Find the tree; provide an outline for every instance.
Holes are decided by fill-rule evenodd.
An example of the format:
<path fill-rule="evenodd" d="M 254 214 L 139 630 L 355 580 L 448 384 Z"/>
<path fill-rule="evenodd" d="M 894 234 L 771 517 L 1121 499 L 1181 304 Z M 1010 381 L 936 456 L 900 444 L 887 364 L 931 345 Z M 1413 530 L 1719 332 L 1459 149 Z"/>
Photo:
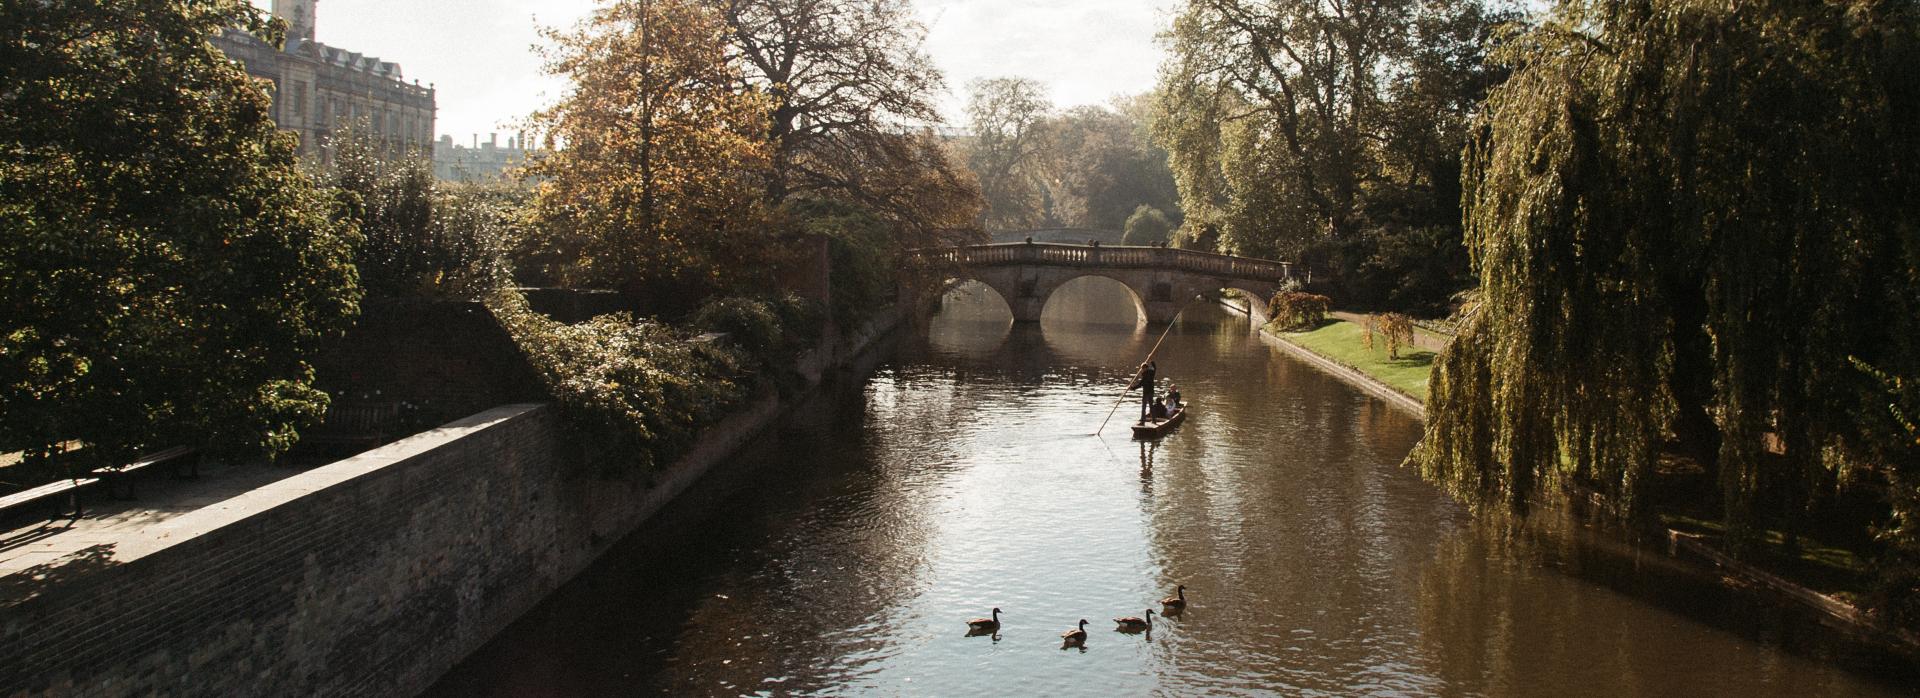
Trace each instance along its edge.
<path fill-rule="evenodd" d="M 710 0 L 726 23 L 731 50 L 740 57 L 747 86 L 765 96 L 771 157 L 767 187 L 769 200 L 780 204 L 791 194 L 839 188 L 847 177 L 830 166 L 844 163 L 865 137 L 917 123 L 937 123 L 940 119 L 932 98 L 944 85 L 940 74 L 920 48 L 924 32 L 903 0 Z"/>
<path fill-rule="evenodd" d="M 1368 139 L 1376 134 L 1385 98 L 1381 80 L 1387 63 L 1403 49 L 1417 5 L 1409 0 L 1374 0 L 1332 5 L 1316 2 L 1257 2 L 1250 0 L 1191 0 L 1177 19 L 1168 37 L 1171 54 L 1162 79 L 1163 137 L 1176 152 L 1175 167 L 1195 195 L 1182 203 L 1191 216 L 1219 223 L 1229 247 L 1272 254 L 1277 241 L 1298 246 L 1318 235 L 1341 237 L 1355 232 L 1362 183 L 1380 176 L 1378 160 L 1369 152 Z M 1256 233 L 1262 221 L 1279 224 L 1281 240 L 1269 242 Z M 1219 183 L 1239 195 L 1270 188 L 1274 197 L 1220 195 Z M 1214 187 L 1201 186 L 1216 168 L 1226 177 Z M 1195 138 L 1217 143 L 1211 148 L 1180 147 Z"/>
<path fill-rule="evenodd" d="M 967 110 L 971 132 L 968 163 L 978 179 L 986 207 L 982 215 L 982 225 L 989 230 L 1017 230 L 1034 228 L 1047 218 L 1048 208 L 1043 156 L 1046 151 L 1043 125 L 1053 108 L 1040 82 L 1024 78 L 992 78 L 970 82 Z"/>
<path fill-rule="evenodd" d="M 1110 230 L 1120 229 L 1140 205 L 1178 214 L 1178 192 L 1167 164 L 1167 154 L 1153 142 L 1147 127 L 1150 106 L 1145 97 L 1116 99 L 1114 107 L 1081 106 L 1049 119 L 1042 126 L 1046 184 L 1056 217 L 1065 225 Z"/>
<path fill-rule="evenodd" d="M 1342 3 L 1242 0 L 1188 0 L 1166 37 L 1169 53 L 1158 93 L 1154 133 L 1168 150 L 1185 217 L 1182 242 L 1215 235 L 1226 251 L 1300 260 L 1330 273 L 1343 302 L 1435 306 L 1465 285 L 1464 263 L 1401 269 L 1401 263 L 1431 259 L 1465 260 L 1459 244 L 1459 157 L 1477 104 L 1505 74 L 1485 58 L 1497 28 L 1516 15 L 1488 10 L 1481 2 L 1441 3 L 1406 0 L 1364 0 Z M 1430 241 L 1434 231 L 1446 233 L 1435 257 L 1403 257 L 1393 252 Z M 1430 278 L 1444 272 L 1444 284 L 1395 288 L 1394 280 L 1414 275 Z"/>
<path fill-rule="evenodd" d="M 1911 377 L 1920 376 L 1920 237 L 1915 234 L 1920 178 L 1908 165 L 1920 154 L 1920 16 L 1911 2 L 1722 3 L 1693 0 L 1564 3 L 1546 24 L 1515 39 L 1503 55 L 1516 72 L 1491 98 L 1467 168 L 1467 235 L 1485 302 L 1436 367 L 1426 436 L 1410 461 L 1478 505 L 1524 510 L 1528 499 L 1587 489 L 1599 492 L 1631 518 L 1646 516 L 1658 457 L 1678 453 L 1717 476 L 1724 517 L 1737 544 L 1763 526 L 1797 532 L 1821 512 L 1880 519 L 1888 533 L 1882 580 L 1908 580 L 1890 594 L 1914 618 L 1920 541 L 1911 487 L 1920 471 L 1911 440 Z M 1834 496 L 1847 483 L 1873 483 L 1887 508 L 1877 514 L 1840 507 Z"/>
<path fill-rule="evenodd" d="M 1142 203 L 1125 222 L 1123 243 L 1129 245 L 1153 245 L 1167 242 L 1174 227 L 1173 223 L 1160 210 Z"/>
<path fill-rule="evenodd" d="M 721 15 L 693 0 L 622 0 L 600 10 L 573 32 L 552 32 L 549 70 L 572 81 L 572 91 L 556 105 L 534 116 L 554 152 L 529 166 L 529 174 L 543 179 L 537 191 L 537 210 L 551 240 L 548 246 L 573 261 L 569 281 L 612 284 L 664 298 L 697 299 L 710 289 L 747 282 L 769 252 L 757 213 L 762 209 L 761 182 L 767 167 L 768 104 L 761 95 L 736 90 L 745 80 L 739 65 L 725 52 L 728 31 Z"/>
<path fill-rule="evenodd" d="M 500 220 L 504 211 L 525 205 L 523 201 L 508 207 L 505 199 L 519 196 L 510 189 L 471 185 L 441 186 L 435 179 L 430 162 L 422 157 L 385 157 L 386 144 L 360 135 L 366 132 L 355 128 L 335 131 L 325 146 L 330 156 L 320 176 L 339 203 L 337 216 L 354 226 L 363 236 L 354 259 L 362 287 L 370 294 L 382 296 L 432 296 L 446 294 L 475 299 L 508 280 L 506 257 L 509 239 Z"/>
<path fill-rule="evenodd" d="M 925 32 L 904 0 L 708 0 L 728 24 L 730 49 L 743 67 L 744 89 L 765 97 L 770 160 L 764 196 L 775 214 L 772 225 L 784 235 L 824 236 L 833 260 L 834 318 L 849 322 L 889 300 L 902 249 L 973 242 L 980 203 L 977 186 L 930 129 L 942 120 L 933 102 L 945 81 L 921 49 Z"/>
<path fill-rule="evenodd" d="M 894 232 L 889 246 L 926 246 L 952 243 L 972 225 L 979 206 L 977 189 L 927 127 L 942 121 L 933 100 L 945 81 L 921 49 L 925 30 L 913 17 L 912 7 L 902 0 L 709 0 L 728 24 L 730 49 L 740 59 L 747 88 L 766 98 L 770 163 L 766 178 L 767 202 L 794 215 L 821 209 L 811 206 L 788 207 L 793 198 L 833 202 L 866 210 Z"/>
<path fill-rule="evenodd" d="M 85 3 L 0 0 L 0 177 L 0 338 L 0 446 L 25 449 L 30 460 L 47 458 L 66 440 L 82 441 L 93 464 L 123 464 L 146 449 L 189 443 L 230 455 L 281 453 L 324 412 L 328 398 L 312 387 L 312 371 L 304 361 L 321 339 L 340 332 L 358 310 L 350 229 L 330 222 L 328 201 L 298 169 L 295 143 L 271 122 L 266 90 L 208 42 L 215 32 L 237 27 L 278 42 L 282 28 L 242 1 Z"/>

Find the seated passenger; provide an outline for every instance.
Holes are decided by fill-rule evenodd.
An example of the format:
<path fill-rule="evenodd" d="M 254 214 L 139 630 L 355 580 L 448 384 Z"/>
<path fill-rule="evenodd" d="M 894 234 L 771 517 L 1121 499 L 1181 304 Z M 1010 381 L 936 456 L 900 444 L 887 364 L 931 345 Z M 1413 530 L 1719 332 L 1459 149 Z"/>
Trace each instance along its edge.
<path fill-rule="evenodd" d="M 1157 401 L 1151 404 L 1150 415 L 1151 418 L 1157 420 L 1165 419 L 1169 415 L 1166 405 L 1164 401 Z"/>

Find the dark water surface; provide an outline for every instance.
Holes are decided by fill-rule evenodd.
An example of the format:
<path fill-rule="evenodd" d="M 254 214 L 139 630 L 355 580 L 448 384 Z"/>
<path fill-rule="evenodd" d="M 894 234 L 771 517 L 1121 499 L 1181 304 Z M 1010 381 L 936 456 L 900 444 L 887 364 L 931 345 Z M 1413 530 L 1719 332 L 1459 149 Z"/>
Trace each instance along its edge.
<path fill-rule="evenodd" d="M 1372 694 L 1849 696 L 1902 694 L 1899 680 L 1845 669 L 1867 660 L 1823 646 L 1825 634 L 1684 575 L 1667 576 L 1663 557 L 1592 544 L 1576 527 L 1500 544 L 1441 493 L 1398 465 L 1420 434 L 1418 421 L 1265 346 L 1240 319 L 1214 306 L 1193 306 L 1168 337 L 1159 365 L 1197 407 L 1187 423 L 1159 444 L 1129 441 L 1127 404 L 1100 439 L 1090 435 L 1161 328 L 1134 327 L 1130 301 L 1115 287 L 1076 282 L 1058 293 L 1039 327 L 1013 327 L 998 299 L 956 296 L 922 337 L 910 337 L 872 377 L 820 408 L 821 418 L 762 443 L 459 666 L 429 693 L 446 696 L 700 695 L 1335 695 Z M 1143 636 L 1114 633 L 1111 617 L 1140 614 L 1177 584 L 1186 584 L 1192 608 Z M 999 637 L 965 637 L 964 620 L 1003 608 Z M 1082 618 L 1091 621 L 1086 649 L 1062 649 L 1058 634 Z"/>

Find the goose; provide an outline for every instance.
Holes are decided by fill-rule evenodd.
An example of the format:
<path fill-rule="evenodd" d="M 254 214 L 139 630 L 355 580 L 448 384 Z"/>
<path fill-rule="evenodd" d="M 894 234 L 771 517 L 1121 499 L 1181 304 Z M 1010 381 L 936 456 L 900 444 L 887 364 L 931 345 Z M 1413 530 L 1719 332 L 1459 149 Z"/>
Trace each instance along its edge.
<path fill-rule="evenodd" d="M 1124 632 L 1135 632 L 1152 629 L 1152 618 L 1155 612 L 1151 609 L 1147 609 L 1144 617 L 1121 617 L 1113 619 L 1117 625 L 1116 630 Z"/>
<path fill-rule="evenodd" d="M 1085 619 L 1081 619 L 1077 628 L 1063 632 L 1061 636 L 1063 639 L 1063 646 L 1069 646 L 1084 643 L 1087 637 L 1087 633 L 1085 627 L 1089 622 Z"/>
<path fill-rule="evenodd" d="M 1160 602 L 1168 611 L 1175 611 L 1184 609 L 1187 603 L 1184 597 L 1184 585 L 1178 585 L 1175 594 L 1162 599 Z"/>
<path fill-rule="evenodd" d="M 966 621 L 971 633 L 984 633 L 998 630 L 1001 622 L 997 619 L 1002 610 L 996 607 L 991 610 L 991 617 L 987 618 L 977 618 Z"/>

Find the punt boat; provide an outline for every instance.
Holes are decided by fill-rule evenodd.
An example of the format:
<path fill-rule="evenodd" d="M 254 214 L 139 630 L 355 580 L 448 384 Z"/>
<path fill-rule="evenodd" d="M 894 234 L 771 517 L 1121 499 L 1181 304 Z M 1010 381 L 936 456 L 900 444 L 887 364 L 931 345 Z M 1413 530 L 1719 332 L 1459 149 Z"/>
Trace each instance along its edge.
<path fill-rule="evenodd" d="M 1165 435 L 1182 422 L 1190 408 L 1190 403 L 1183 403 L 1180 408 L 1163 420 L 1155 421 L 1150 419 L 1132 425 L 1133 436 L 1137 439 L 1147 439 L 1158 438 Z"/>

